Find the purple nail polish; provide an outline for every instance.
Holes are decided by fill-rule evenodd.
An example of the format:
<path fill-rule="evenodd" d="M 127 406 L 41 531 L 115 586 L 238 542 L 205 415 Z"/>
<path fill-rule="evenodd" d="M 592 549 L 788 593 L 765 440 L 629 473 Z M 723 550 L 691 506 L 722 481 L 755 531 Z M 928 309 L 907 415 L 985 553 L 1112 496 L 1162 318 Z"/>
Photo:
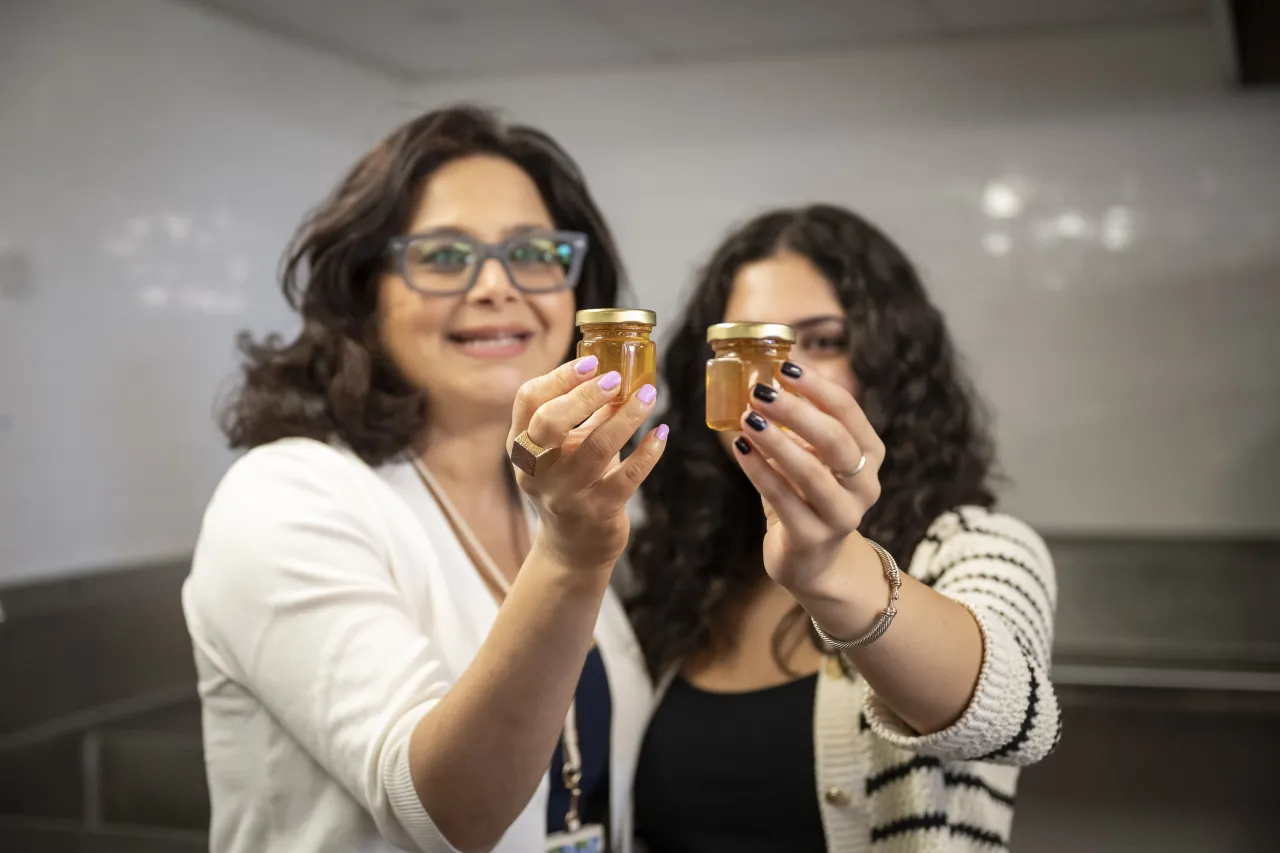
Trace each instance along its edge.
<path fill-rule="evenodd" d="M 734 445 L 740 454 L 744 456 L 749 454 L 751 451 L 751 447 L 745 438 L 740 437 L 734 440 Z"/>
<path fill-rule="evenodd" d="M 621 377 L 619 371 L 611 371 L 598 380 L 599 386 L 602 390 L 609 391 L 616 389 L 621 383 Z"/>
<path fill-rule="evenodd" d="M 581 360 L 576 369 L 579 374 L 588 374 L 598 366 L 598 359 L 594 354 Z"/>
<path fill-rule="evenodd" d="M 669 427 L 665 424 L 661 424 L 656 431 L 656 438 L 660 441 L 665 441 L 669 434 Z"/>
<path fill-rule="evenodd" d="M 647 405 L 652 403 L 655 399 L 657 394 L 656 388 L 651 384 L 646 384 L 636 393 L 641 402 Z"/>

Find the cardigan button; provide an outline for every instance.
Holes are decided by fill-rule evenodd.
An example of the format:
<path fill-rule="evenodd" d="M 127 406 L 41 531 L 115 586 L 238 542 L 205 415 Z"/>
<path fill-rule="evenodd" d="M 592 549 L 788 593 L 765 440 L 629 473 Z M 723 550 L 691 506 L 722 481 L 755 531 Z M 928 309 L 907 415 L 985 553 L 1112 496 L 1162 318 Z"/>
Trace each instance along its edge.
<path fill-rule="evenodd" d="M 829 805 L 842 807 L 849 805 L 850 801 L 848 794 L 838 787 L 833 786 L 826 789 L 823 796 L 824 801 Z"/>

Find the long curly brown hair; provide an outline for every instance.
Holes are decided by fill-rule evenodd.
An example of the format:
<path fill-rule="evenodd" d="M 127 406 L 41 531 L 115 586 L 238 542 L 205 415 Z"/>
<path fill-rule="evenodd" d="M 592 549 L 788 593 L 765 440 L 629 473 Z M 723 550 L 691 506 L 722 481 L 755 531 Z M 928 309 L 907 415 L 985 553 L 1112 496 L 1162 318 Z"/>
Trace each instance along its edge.
<path fill-rule="evenodd" d="M 547 134 L 527 126 L 506 126 L 492 113 L 473 106 L 457 106 L 424 114 L 400 127 L 361 158 L 333 192 L 300 226 L 283 261 L 281 284 L 285 299 L 302 317 L 302 328 L 291 342 L 272 334 L 259 343 L 243 332 L 238 341 L 244 359 L 242 381 L 223 412 L 222 426 L 232 448 L 250 448 L 288 437 L 306 437 L 324 441 L 339 438 L 369 464 L 376 465 L 403 451 L 419 438 L 426 423 L 428 400 L 403 378 L 381 346 L 377 332 L 378 280 L 388 264 L 388 240 L 404 231 L 413 216 L 423 185 L 435 171 L 453 160 L 480 153 L 502 157 L 521 167 L 533 179 L 557 227 L 586 233 L 590 244 L 575 295 L 578 308 L 613 307 L 624 275 L 615 242 L 573 159 Z"/>
<path fill-rule="evenodd" d="M 888 450 L 880 474 L 883 495 L 865 516 L 860 530 L 906 563 L 937 515 L 962 504 L 992 506 L 993 447 L 941 315 L 929 299 L 915 268 L 899 247 L 872 224 L 839 206 L 818 205 L 766 212 L 729 235 L 702 270 L 680 326 L 665 348 L 662 369 L 668 408 L 659 418 L 671 427 L 663 460 L 641 486 L 646 519 L 635 535 L 629 558 L 636 590 L 628 600 L 633 623 L 654 675 L 710 642 L 721 607 L 764 578 L 761 553 L 765 522 L 758 493 L 703 422 L 705 406 L 704 364 L 712 354 L 704 339 L 707 326 L 722 321 L 737 273 L 744 266 L 788 250 L 808 258 L 829 280 L 848 318 L 851 365 L 861 387 L 860 402 Z M 774 655 L 785 671 L 780 642 L 797 611 L 774 632 Z"/>

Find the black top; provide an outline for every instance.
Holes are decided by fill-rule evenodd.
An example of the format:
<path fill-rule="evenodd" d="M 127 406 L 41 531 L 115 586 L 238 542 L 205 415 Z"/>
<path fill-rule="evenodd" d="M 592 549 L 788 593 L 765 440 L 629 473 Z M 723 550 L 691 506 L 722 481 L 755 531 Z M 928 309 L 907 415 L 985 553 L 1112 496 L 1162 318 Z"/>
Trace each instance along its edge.
<path fill-rule="evenodd" d="M 599 651 L 593 647 L 588 654 L 575 693 L 575 714 L 582 765 L 580 816 L 583 824 L 599 823 L 607 829 L 609 824 L 611 699 L 607 674 Z M 547 826 L 549 833 L 564 831 L 570 796 L 563 782 L 563 739 L 555 749 L 550 767 L 550 793 L 548 804 Z"/>
<path fill-rule="evenodd" d="M 826 847 L 816 789 L 813 742 L 813 718 L 816 674 L 776 687 L 744 693 L 714 693 L 698 689 L 680 677 L 672 683 L 652 719 L 642 747 L 635 784 L 635 815 L 637 835 L 656 853 L 825 853 Z"/>

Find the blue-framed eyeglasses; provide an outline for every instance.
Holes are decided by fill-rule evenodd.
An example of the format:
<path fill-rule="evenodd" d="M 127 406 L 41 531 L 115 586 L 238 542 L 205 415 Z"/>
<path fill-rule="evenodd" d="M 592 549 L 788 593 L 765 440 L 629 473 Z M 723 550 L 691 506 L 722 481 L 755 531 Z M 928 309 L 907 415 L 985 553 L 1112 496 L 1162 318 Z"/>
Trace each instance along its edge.
<path fill-rule="evenodd" d="M 535 231 L 517 234 L 499 243 L 489 244 L 455 230 L 398 236 L 389 240 L 388 249 L 398 271 L 409 288 L 425 295 L 455 295 L 464 293 L 474 286 L 485 263 L 492 258 L 501 264 L 513 286 L 524 293 L 545 293 L 573 288 L 578 283 L 588 246 L 587 234 L 573 231 Z"/>

